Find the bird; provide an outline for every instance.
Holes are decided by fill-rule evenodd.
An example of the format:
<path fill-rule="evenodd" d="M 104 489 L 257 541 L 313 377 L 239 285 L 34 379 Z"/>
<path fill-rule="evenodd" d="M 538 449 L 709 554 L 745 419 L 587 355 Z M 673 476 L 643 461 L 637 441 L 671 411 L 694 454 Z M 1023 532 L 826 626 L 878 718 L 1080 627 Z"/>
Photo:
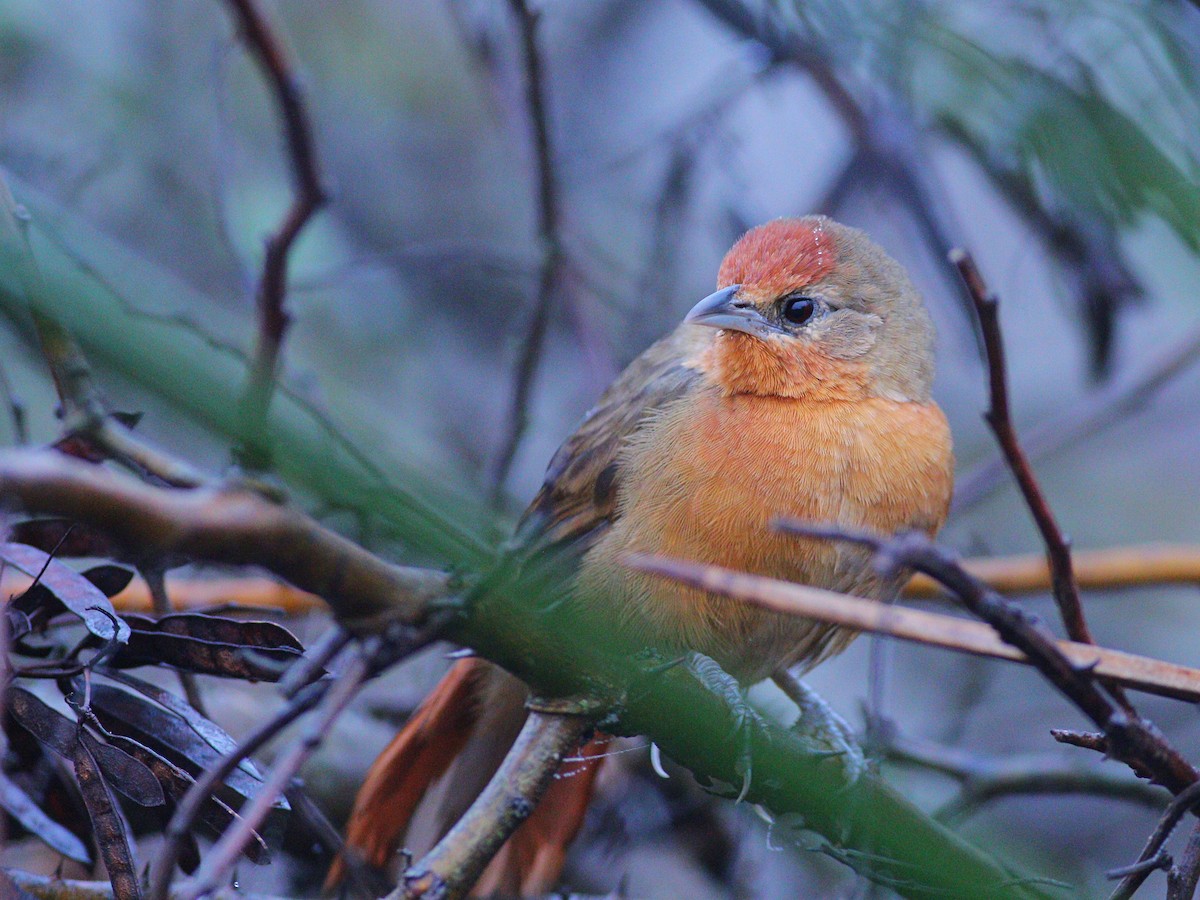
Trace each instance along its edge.
<path fill-rule="evenodd" d="M 555 553 L 572 560 L 572 597 L 633 640 L 670 652 L 695 652 L 711 658 L 742 685 L 810 668 L 846 647 L 856 632 L 762 609 L 659 578 L 625 564 L 631 554 L 658 555 L 784 579 L 882 601 L 895 599 L 900 583 L 881 576 L 862 547 L 774 533 L 770 523 L 781 516 L 886 534 L 915 529 L 934 536 L 948 515 L 954 463 L 949 424 L 932 396 L 935 327 L 905 269 L 861 231 L 821 216 L 769 220 L 735 241 L 718 269 L 717 290 L 694 306 L 675 330 L 642 353 L 620 374 L 550 461 L 543 484 L 516 527 L 512 552 Z M 410 847 L 430 846 L 458 819 L 490 778 L 522 725 L 527 689 L 517 678 L 479 658 L 459 660 L 371 767 L 347 823 L 347 848 L 378 868 L 394 857 L 403 837 Z M 529 819 L 509 838 L 474 889 L 477 896 L 543 894 L 554 887 L 588 804 L 598 764 L 554 783 Z M 329 877 L 333 884 L 345 873 L 339 861 Z"/>

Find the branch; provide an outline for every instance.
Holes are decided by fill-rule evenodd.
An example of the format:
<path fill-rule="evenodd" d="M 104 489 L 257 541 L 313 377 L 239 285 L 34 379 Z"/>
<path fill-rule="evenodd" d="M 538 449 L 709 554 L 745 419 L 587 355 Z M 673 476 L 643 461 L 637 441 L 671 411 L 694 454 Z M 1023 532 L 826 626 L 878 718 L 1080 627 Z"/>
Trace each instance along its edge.
<path fill-rule="evenodd" d="M 463 816 L 427 855 L 405 872 L 399 886 L 386 900 L 415 900 L 419 898 L 461 898 L 480 877 L 488 863 L 511 834 L 529 816 L 557 773 L 564 756 L 577 748 L 593 724 L 588 715 L 541 711 L 534 706 L 508 755 L 487 786 Z"/>
<path fill-rule="evenodd" d="M 242 400 L 252 435 L 261 424 L 269 405 L 289 317 L 284 307 L 290 251 L 296 239 L 311 217 L 327 200 L 318 169 L 311 124 L 300 86 L 283 46 L 252 0 L 226 0 L 249 51 L 261 68 L 276 99 L 283 124 L 293 183 L 293 200 L 277 229 L 267 240 L 261 276 L 256 291 L 256 306 L 259 318 L 254 362 L 250 381 Z"/>
<path fill-rule="evenodd" d="M 519 353 L 506 429 L 491 477 L 493 499 L 499 498 L 528 423 L 528 405 L 533 380 L 542 350 L 554 299 L 561 281 L 566 256 L 560 230 L 559 189 L 552 150 L 544 85 L 543 62 L 537 41 L 539 14 L 524 0 L 510 0 L 510 6 L 518 22 L 525 73 L 525 93 L 533 146 L 535 151 L 538 210 L 537 232 L 542 254 L 541 270 L 534 312 Z"/>
<path fill-rule="evenodd" d="M 336 720 L 355 696 L 370 673 L 371 665 L 364 654 L 355 656 L 322 698 L 316 714 L 300 736 L 277 760 L 259 792 L 241 811 L 241 820 L 229 828 L 209 851 L 191 883 L 191 890 L 184 893 L 184 900 L 194 900 L 215 890 L 225 878 L 236 862 L 244 847 L 276 801 L 284 792 L 294 776 L 320 745 Z M 154 900 L 167 900 L 165 891 Z"/>
<path fill-rule="evenodd" d="M 1164 844 L 1180 821 L 1190 811 L 1195 811 L 1197 805 L 1200 801 L 1200 783 L 1195 783 L 1176 796 L 1161 817 L 1137 861 L 1123 877 L 1121 883 L 1108 900 L 1128 900 L 1154 869 L 1162 866 L 1143 866 L 1159 856 Z"/>
<path fill-rule="evenodd" d="M 383 630 L 388 624 L 421 625 L 429 619 L 433 602 L 446 597 L 451 581 L 444 572 L 391 565 L 343 537 L 327 529 L 297 509 L 273 503 L 261 495 L 235 486 L 185 489 L 156 488 L 131 477 L 46 451 L 0 451 L 0 494 L 27 512 L 64 516 L 103 529 L 147 559 L 178 554 L 200 561 L 261 566 L 297 587 L 324 598 L 346 629 L 358 633 Z"/>
<path fill-rule="evenodd" d="M 1073 553 L 1073 565 L 1078 586 L 1090 590 L 1108 590 L 1169 584 L 1192 585 L 1200 584 L 1200 545 L 1136 545 Z M 1046 555 L 1042 553 L 997 557 L 966 558 L 962 563 L 964 569 L 999 593 L 1007 595 L 1048 591 L 1053 583 Z M 943 593 L 936 581 L 918 573 L 905 586 L 904 595 L 910 597 L 934 597 Z"/>
<path fill-rule="evenodd" d="M 1151 724 L 1114 706 L 1091 664 L 1080 665 L 1060 648 L 1057 641 L 1037 621 L 972 577 L 924 535 L 913 531 L 890 538 L 832 527 L 789 521 L 780 524 L 781 529 L 804 537 L 850 542 L 873 550 L 879 570 L 889 577 L 908 568 L 926 573 L 945 585 L 970 612 L 989 623 L 1006 643 L 1019 650 L 1073 704 L 1104 731 L 1110 754 L 1177 794 L 1200 779 L 1200 774 L 1175 750 Z M 706 588 L 716 590 L 720 584 Z"/>
<path fill-rule="evenodd" d="M 958 269 L 977 312 L 984 339 L 988 365 L 990 405 L 985 417 L 999 444 L 1043 539 L 1052 575 L 1053 592 L 1069 636 L 1082 644 L 1094 642 L 1085 620 L 1073 571 L 1069 547 L 1037 482 L 1017 438 L 1009 406 L 1004 348 L 998 317 L 998 300 L 988 289 L 971 256 L 963 249 L 952 251 L 951 260 Z"/>
<path fill-rule="evenodd" d="M 884 604 L 849 595 L 709 565 L 637 554 L 626 557 L 625 563 L 631 567 L 773 611 L 985 657 L 1038 665 L 1028 654 L 1002 639 L 991 625 L 952 616 Z M 1057 651 L 1066 659 L 1069 665 L 1144 691 L 1200 703 L 1200 670 L 1181 666 L 1146 657 L 1070 641 L 1052 641 Z"/>
<path fill-rule="evenodd" d="M 1064 411 L 1028 432 L 1025 443 L 1028 456 L 1034 460 L 1049 456 L 1079 441 L 1085 440 L 1112 424 L 1124 421 L 1142 408 L 1156 392 L 1200 361 L 1200 328 L 1196 328 L 1153 360 L 1141 371 L 1104 387 L 1069 410 Z M 999 487 L 1006 467 L 1003 459 L 993 459 L 979 466 L 957 479 L 953 508 L 959 510 L 970 507 L 986 498 Z"/>

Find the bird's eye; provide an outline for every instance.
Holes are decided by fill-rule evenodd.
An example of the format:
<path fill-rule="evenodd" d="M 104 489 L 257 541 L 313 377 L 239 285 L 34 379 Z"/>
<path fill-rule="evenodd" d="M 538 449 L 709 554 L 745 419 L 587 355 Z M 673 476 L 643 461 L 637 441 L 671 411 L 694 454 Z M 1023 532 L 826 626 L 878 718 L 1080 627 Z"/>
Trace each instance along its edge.
<path fill-rule="evenodd" d="M 810 319 L 816 310 L 816 301 L 808 297 L 793 297 L 785 300 L 782 307 L 782 317 L 788 322 L 795 325 L 802 325 Z"/>

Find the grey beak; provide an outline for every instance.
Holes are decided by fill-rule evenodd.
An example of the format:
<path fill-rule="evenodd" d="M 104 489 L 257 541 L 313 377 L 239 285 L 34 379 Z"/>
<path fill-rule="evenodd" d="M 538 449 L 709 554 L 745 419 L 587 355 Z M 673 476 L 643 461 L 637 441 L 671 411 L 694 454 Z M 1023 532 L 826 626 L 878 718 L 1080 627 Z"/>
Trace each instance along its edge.
<path fill-rule="evenodd" d="M 739 303 L 736 298 L 741 285 L 731 285 L 708 296 L 695 305 L 685 317 L 684 322 L 728 330 L 738 331 L 761 337 L 769 333 L 779 330 L 766 320 L 756 308 L 748 303 Z"/>

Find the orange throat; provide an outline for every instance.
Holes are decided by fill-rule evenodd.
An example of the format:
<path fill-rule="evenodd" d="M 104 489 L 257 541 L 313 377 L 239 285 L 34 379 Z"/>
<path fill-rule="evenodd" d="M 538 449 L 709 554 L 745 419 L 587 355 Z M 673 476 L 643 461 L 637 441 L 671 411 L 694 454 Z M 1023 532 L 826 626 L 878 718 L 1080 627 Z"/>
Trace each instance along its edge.
<path fill-rule="evenodd" d="M 764 339 L 738 332 L 722 330 L 716 333 L 709 344 L 694 360 L 694 365 L 709 376 L 726 395 L 745 394 L 807 400 L 849 400 L 870 396 L 867 364 L 829 357 L 808 344 L 795 340 Z"/>

